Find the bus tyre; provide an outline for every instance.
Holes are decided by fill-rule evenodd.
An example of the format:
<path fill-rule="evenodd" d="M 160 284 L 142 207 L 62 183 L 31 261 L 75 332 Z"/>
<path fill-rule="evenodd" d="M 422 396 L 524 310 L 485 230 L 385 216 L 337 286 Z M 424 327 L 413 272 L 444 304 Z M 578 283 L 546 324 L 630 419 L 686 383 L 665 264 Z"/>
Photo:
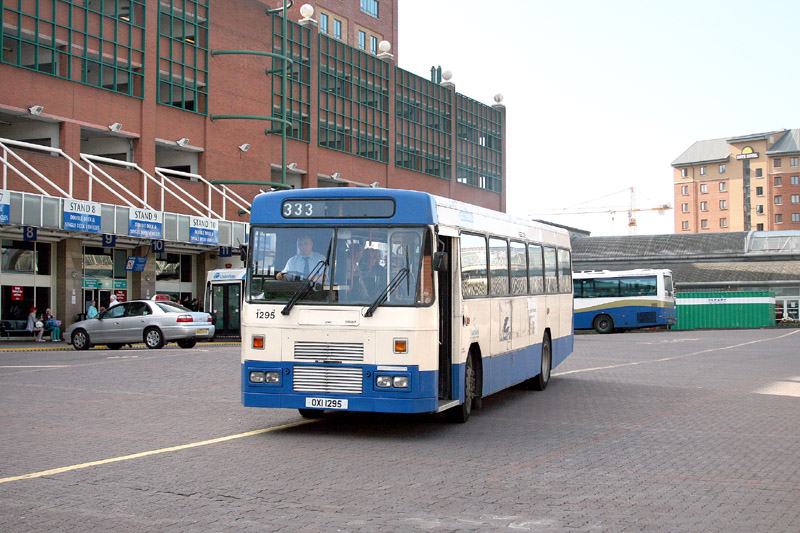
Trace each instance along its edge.
<path fill-rule="evenodd" d="M 460 405 L 452 408 L 446 411 L 446 417 L 450 422 L 463 423 L 467 422 L 470 417 L 476 390 L 477 381 L 473 361 L 473 356 L 471 353 L 466 360 L 465 371 L 464 402 Z"/>
<path fill-rule="evenodd" d="M 74 331 L 72 335 L 72 344 L 75 350 L 88 350 L 91 346 L 90 339 L 87 332 L 83 329 L 79 329 Z"/>
<path fill-rule="evenodd" d="M 323 414 L 323 411 L 314 409 L 305 409 L 302 408 L 298 409 L 299 413 L 303 418 L 310 419 L 315 419 L 322 418 Z"/>
<path fill-rule="evenodd" d="M 152 327 L 145 330 L 144 335 L 144 341 L 148 349 L 161 349 L 164 345 L 164 338 L 162 332 L 158 328 Z"/>
<path fill-rule="evenodd" d="M 118 350 L 122 348 L 123 344 L 119 343 L 110 343 L 106 346 L 111 350 Z"/>
<path fill-rule="evenodd" d="M 180 348 L 187 349 L 193 348 L 196 345 L 197 341 L 194 337 L 189 339 L 183 339 L 176 341 Z"/>
<path fill-rule="evenodd" d="M 598 333 L 603 334 L 608 334 L 614 332 L 614 324 L 613 320 L 610 316 L 606 315 L 600 315 L 595 318 L 593 323 L 593 327 Z"/>
<path fill-rule="evenodd" d="M 545 390 L 549 382 L 552 365 L 552 344 L 549 334 L 546 333 L 543 339 L 542 346 L 541 361 L 540 374 L 528 380 L 529 388 L 533 390 L 540 391 Z"/>

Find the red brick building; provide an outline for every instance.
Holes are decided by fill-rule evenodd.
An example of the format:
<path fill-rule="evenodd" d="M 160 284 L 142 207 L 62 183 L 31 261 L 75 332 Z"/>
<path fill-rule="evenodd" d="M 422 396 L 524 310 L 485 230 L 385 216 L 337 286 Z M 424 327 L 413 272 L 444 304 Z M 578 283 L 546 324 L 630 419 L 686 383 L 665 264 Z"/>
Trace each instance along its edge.
<path fill-rule="evenodd" d="M 3 319 L 14 319 L 27 304 L 54 308 L 57 314 L 72 319 L 93 298 L 102 305 L 112 293 L 128 299 L 160 293 L 201 297 L 207 270 L 237 263 L 233 258 L 219 258 L 221 249 L 244 241 L 251 198 L 260 192 L 291 187 L 371 186 L 421 190 L 494 209 L 505 211 L 505 108 L 483 104 L 456 92 L 453 86 L 400 69 L 397 0 L 322 0 L 312 3 L 312 16 L 297 2 L 289 8 L 285 23 L 277 1 L 237 0 L 215 3 L 204 0 L 93 0 L 86 2 L 14 0 L 2 2 L 2 60 L 0 64 L 0 148 L 2 171 L 0 225 L 3 250 L 1 306 Z M 160 240 L 163 246 L 141 272 L 124 270 L 127 257 L 148 255 L 151 240 Z M 218 233 L 212 241 L 195 240 L 192 230 L 197 219 L 213 220 Z M 83 210 L 97 211 L 90 224 L 66 222 Z M 143 231 L 136 217 L 152 217 L 160 233 Z M 35 233 L 35 240 L 24 240 L 25 231 Z"/>

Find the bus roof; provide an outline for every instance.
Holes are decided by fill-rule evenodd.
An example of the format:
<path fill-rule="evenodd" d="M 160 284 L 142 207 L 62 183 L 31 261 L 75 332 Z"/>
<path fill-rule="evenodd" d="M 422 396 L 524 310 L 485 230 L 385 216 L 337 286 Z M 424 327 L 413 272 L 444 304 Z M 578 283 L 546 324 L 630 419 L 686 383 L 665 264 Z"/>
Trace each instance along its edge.
<path fill-rule="evenodd" d="M 668 269 L 631 269 L 633 270 L 611 271 L 607 270 L 597 271 L 584 271 L 572 273 L 575 279 L 600 278 L 633 277 L 645 275 L 657 275 L 661 274 L 668 275 L 672 275 L 672 271 Z"/>
<path fill-rule="evenodd" d="M 438 224 L 456 229 L 471 230 L 500 235 L 510 235 L 525 239 L 569 246 L 569 233 L 561 228 L 512 216 L 501 212 L 422 192 L 408 190 L 342 187 L 338 188 L 319 188 L 263 193 L 256 196 L 252 204 L 251 225 L 263 224 L 288 223 L 295 225 L 317 225 L 321 224 L 340 225 L 373 225 L 377 223 L 391 225 L 431 225 Z M 285 218 L 281 213 L 286 200 L 345 199 L 392 199 L 396 203 L 392 216 L 381 218 Z"/>

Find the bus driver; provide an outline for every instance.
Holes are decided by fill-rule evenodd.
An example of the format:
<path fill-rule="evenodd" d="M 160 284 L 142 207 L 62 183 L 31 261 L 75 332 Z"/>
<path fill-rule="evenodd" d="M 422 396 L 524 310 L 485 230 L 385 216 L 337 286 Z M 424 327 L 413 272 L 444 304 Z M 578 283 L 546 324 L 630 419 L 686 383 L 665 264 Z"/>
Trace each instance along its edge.
<path fill-rule="evenodd" d="M 287 262 L 282 271 L 276 273 L 275 278 L 278 280 L 291 279 L 307 279 L 311 271 L 315 269 L 320 262 L 325 262 L 326 258 L 320 253 L 313 251 L 313 241 L 308 235 L 304 235 L 299 238 L 297 242 L 299 253 L 291 257 Z"/>

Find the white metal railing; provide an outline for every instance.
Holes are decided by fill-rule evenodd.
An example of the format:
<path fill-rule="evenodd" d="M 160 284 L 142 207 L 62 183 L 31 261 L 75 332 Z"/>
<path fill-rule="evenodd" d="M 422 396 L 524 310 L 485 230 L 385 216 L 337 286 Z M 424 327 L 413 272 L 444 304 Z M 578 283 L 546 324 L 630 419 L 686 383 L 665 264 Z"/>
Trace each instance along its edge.
<path fill-rule="evenodd" d="M 198 216 L 226 220 L 227 202 L 231 203 L 241 210 L 249 211 L 249 202 L 226 186 L 218 187 L 202 176 L 158 167 L 155 170 L 156 177 L 147 172 L 136 163 L 89 154 L 80 154 L 80 162 L 72 158 L 61 149 L 15 140 L 0 138 L 0 163 L 2 175 L 2 189 L 8 189 L 8 181 L 10 176 L 18 177 L 44 196 L 74 198 L 76 171 L 78 176 L 85 175 L 88 179 L 88 187 L 87 198 L 78 198 L 82 200 L 94 201 L 95 183 L 109 192 L 124 205 L 133 208 L 139 207 L 164 211 L 166 194 L 170 195 Z M 12 147 L 62 157 L 68 162 L 68 169 L 66 189 L 52 180 L 15 152 Z M 140 196 L 123 185 L 97 163 L 132 169 L 140 174 L 142 181 L 142 192 Z M 208 192 L 205 201 L 192 195 L 171 179 L 170 175 L 175 177 L 192 179 L 203 183 Z M 160 195 L 158 206 L 150 196 L 148 186 L 151 182 L 155 184 Z M 211 208 L 215 193 L 222 198 L 222 214 L 218 213 Z"/>

